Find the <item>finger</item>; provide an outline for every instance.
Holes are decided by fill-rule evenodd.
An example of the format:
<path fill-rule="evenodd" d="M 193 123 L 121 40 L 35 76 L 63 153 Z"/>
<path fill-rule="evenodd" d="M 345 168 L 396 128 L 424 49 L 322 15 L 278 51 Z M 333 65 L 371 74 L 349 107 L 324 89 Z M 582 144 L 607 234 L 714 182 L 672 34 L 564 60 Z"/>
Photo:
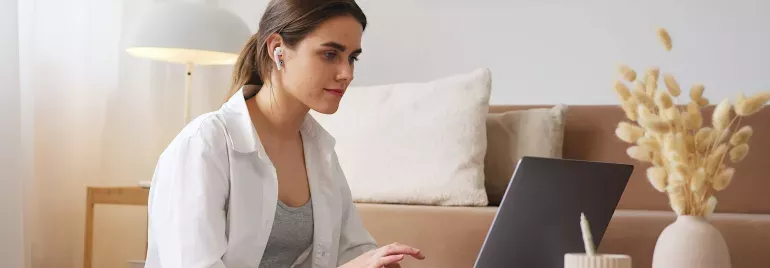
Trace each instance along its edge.
<path fill-rule="evenodd" d="M 399 244 L 395 243 L 381 248 L 381 253 L 380 251 L 381 256 L 393 255 L 398 254 L 407 254 L 412 256 L 418 259 L 423 259 L 425 258 L 422 254 L 419 249 L 404 245 Z"/>
<path fill-rule="evenodd" d="M 421 260 L 425 258 L 419 249 L 398 243 L 394 243 L 389 245 L 382 248 L 381 247 L 383 256 L 398 254 L 407 254 Z"/>
<path fill-rule="evenodd" d="M 380 253 L 384 255 L 403 254 L 415 254 L 419 252 L 419 250 L 415 248 L 408 246 L 396 243 L 394 243 L 381 248 L 380 249 Z"/>
<path fill-rule="evenodd" d="M 385 256 L 378 258 L 375 268 L 376 267 L 378 268 L 390 265 L 399 261 L 403 260 L 404 256 L 405 255 L 399 254 L 397 255 L 391 255 Z"/>

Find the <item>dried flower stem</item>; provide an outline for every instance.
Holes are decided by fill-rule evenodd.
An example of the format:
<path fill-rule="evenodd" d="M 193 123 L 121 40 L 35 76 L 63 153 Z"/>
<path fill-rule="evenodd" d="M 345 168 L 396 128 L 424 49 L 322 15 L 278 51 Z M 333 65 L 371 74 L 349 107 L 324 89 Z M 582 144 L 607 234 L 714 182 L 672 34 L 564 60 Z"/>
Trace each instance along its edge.
<path fill-rule="evenodd" d="M 705 184 L 706 184 L 705 190 L 699 197 L 698 203 L 702 204 L 698 211 L 697 215 L 703 215 L 705 211 L 708 199 L 712 196 L 714 192 L 713 187 L 713 180 L 706 180 Z M 725 130 L 730 130 L 734 122 L 736 125 L 727 137 L 732 136 L 740 127 L 742 116 L 735 116 L 727 126 Z M 714 147 L 718 144 L 720 139 L 723 139 L 722 136 L 718 136 L 715 140 L 711 145 L 705 155 L 710 155 Z M 721 157 L 718 163 L 723 163 L 725 157 L 729 154 L 725 153 Z M 719 171 L 719 169 L 712 174 L 708 174 L 708 176 L 712 177 L 716 176 Z M 723 133 L 718 135 L 725 134 Z"/>
<path fill-rule="evenodd" d="M 743 118 L 740 116 L 735 116 L 730 122 L 724 130 L 717 134 L 718 135 L 707 151 L 706 155 L 709 155 L 716 146 L 720 144 L 720 140 L 725 140 L 723 139 L 728 138 L 734 134 L 739 128 L 737 126 L 732 132 L 728 134 L 726 130 L 730 130 L 732 125 L 737 121 L 737 125 L 740 126 L 740 120 Z M 724 154 L 720 162 L 718 163 L 723 163 L 724 158 Z"/>

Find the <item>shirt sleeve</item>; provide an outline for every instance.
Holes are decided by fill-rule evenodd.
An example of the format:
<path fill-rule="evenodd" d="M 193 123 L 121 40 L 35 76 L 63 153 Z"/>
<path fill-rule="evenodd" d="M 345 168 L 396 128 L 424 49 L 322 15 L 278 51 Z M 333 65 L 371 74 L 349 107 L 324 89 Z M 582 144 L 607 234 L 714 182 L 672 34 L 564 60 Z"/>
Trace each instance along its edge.
<path fill-rule="evenodd" d="M 225 149 L 213 148 L 203 137 L 193 136 L 175 141 L 161 156 L 156 167 L 148 203 L 149 227 L 153 245 L 157 250 L 158 257 L 163 268 L 225 268 L 222 258 L 226 250 L 226 202 L 229 191 L 227 157 Z"/>
<path fill-rule="evenodd" d="M 340 266 L 371 250 L 375 250 L 378 246 L 375 240 L 365 227 L 355 205 L 352 201 L 352 197 L 350 189 L 346 179 L 338 161 L 336 153 L 333 156 L 333 163 L 336 167 L 336 175 L 340 180 L 343 206 L 342 217 L 342 224 L 340 233 L 338 262 L 336 266 Z"/>

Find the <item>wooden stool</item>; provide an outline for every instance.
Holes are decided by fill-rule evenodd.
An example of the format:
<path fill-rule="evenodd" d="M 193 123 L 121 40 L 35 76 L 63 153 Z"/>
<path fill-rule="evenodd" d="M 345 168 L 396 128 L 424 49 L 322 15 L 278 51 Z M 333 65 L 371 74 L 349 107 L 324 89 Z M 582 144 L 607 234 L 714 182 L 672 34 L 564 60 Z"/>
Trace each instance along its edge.
<path fill-rule="evenodd" d="M 93 229 L 94 211 L 95 204 L 106 204 L 135 205 L 146 206 L 148 202 L 149 189 L 137 186 L 135 187 L 87 187 L 86 213 L 85 224 L 84 262 L 84 268 L 92 268 Z M 147 243 L 145 243 L 145 256 L 147 249 Z M 147 231 L 145 228 L 145 235 Z"/>

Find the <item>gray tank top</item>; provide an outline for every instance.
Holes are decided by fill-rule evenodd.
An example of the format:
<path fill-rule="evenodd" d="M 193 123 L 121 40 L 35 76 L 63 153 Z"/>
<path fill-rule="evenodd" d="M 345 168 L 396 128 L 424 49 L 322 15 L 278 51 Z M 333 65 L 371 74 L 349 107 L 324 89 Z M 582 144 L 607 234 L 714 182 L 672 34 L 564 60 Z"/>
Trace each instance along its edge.
<path fill-rule="evenodd" d="M 271 233 L 268 240 L 265 251 L 259 266 L 261 268 L 283 268 L 290 267 L 304 251 L 312 245 L 313 239 L 313 217 L 312 204 L 311 199 L 301 207 L 290 207 L 279 200 L 277 205 L 275 217 Z"/>

